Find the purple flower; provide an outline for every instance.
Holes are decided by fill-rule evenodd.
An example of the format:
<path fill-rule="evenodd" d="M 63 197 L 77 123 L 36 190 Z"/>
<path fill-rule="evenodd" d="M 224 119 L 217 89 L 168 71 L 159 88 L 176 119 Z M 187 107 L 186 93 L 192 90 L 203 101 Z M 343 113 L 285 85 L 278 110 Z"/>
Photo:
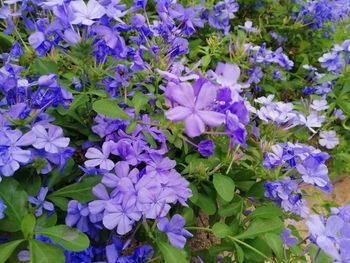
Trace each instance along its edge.
<path fill-rule="evenodd" d="M 102 169 L 110 171 L 114 168 L 114 162 L 109 159 L 108 159 L 111 152 L 111 141 L 107 141 L 109 142 L 104 142 L 102 146 L 102 152 L 98 149 L 93 147 L 88 149 L 88 150 L 84 156 L 91 160 L 84 161 L 86 162 L 84 163 L 86 167 L 94 167 L 99 166 L 101 170 Z"/>
<path fill-rule="evenodd" d="M 334 131 L 321 131 L 320 133 L 320 137 L 319 141 L 320 145 L 325 147 L 328 149 L 333 149 L 335 146 L 339 144 L 339 140 L 336 136 L 336 132 Z"/>
<path fill-rule="evenodd" d="M 321 188 L 324 188 L 326 192 L 329 192 L 328 185 L 330 185 L 330 181 L 328 177 L 328 171 L 327 166 L 321 163 L 314 157 L 310 156 L 304 160 L 302 164 L 297 164 L 296 167 L 297 171 L 301 174 L 304 181 L 306 183 L 317 186 Z"/>
<path fill-rule="evenodd" d="M 67 215 L 65 219 L 65 224 L 72 227 L 77 226 L 75 227 L 83 232 L 87 232 L 91 231 L 90 223 L 94 223 L 99 221 L 99 218 L 90 214 L 89 210 L 88 205 L 79 203 L 77 200 L 72 200 L 68 202 Z"/>
<path fill-rule="evenodd" d="M 36 217 L 40 217 L 42 214 L 44 209 L 50 212 L 54 211 L 54 206 L 51 202 L 45 201 L 45 197 L 46 197 L 48 190 L 48 188 L 46 187 L 41 187 L 41 188 L 38 194 L 37 198 L 30 196 L 28 197 L 28 201 L 38 207 L 36 210 Z"/>
<path fill-rule="evenodd" d="M 321 67 L 324 68 L 326 68 L 328 71 L 338 73 L 343 70 L 343 63 L 344 63 L 342 55 L 336 52 L 329 52 L 331 53 L 326 53 L 320 58 L 317 60 L 321 63 Z"/>
<path fill-rule="evenodd" d="M 215 101 L 216 95 L 216 87 L 208 81 L 201 86 L 199 91 L 194 90 L 193 86 L 188 83 L 177 84 L 173 83 L 167 87 L 166 93 L 169 99 L 179 104 L 166 112 L 166 117 L 172 121 L 176 122 L 185 120 L 185 131 L 188 136 L 193 137 L 201 135 L 205 130 L 205 123 L 211 127 L 216 127 L 223 123 L 225 119 L 225 115 L 221 113 L 216 112 L 205 109 Z"/>
<path fill-rule="evenodd" d="M 325 253 L 333 258 L 338 261 L 342 261 L 337 247 L 337 241 L 339 233 L 344 224 L 344 222 L 340 217 L 336 216 L 330 216 L 325 223 L 320 216 L 316 215 L 311 215 L 306 224 L 308 226 L 311 236 L 311 240 L 321 248 Z"/>
<path fill-rule="evenodd" d="M 298 239 L 294 237 L 291 237 L 291 230 L 288 228 L 286 228 L 280 235 L 280 237 L 283 241 L 285 248 L 286 246 L 291 247 L 298 242 Z"/>
<path fill-rule="evenodd" d="M 43 56 L 51 49 L 52 45 L 50 41 L 46 39 L 45 34 L 42 32 L 38 31 L 31 34 L 28 39 L 29 42 L 34 48 L 38 53 L 39 56 Z"/>
<path fill-rule="evenodd" d="M 257 33 L 257 29 L 254 27 L 253 26 L 253 22 L 251 21 L 246 21 L 244 25 L 245 26 L 239 26 L 239 28 L 241 28 L 245 30 L 247 32 Z"/>
<path fill-rule="evenodd" d="M 92 201 L 88 204 L 89 210 L 91 214 L 97 214 L 102 213 L 105 209 L 110 199 L 110 197 L 107 191 L 107 190 L 103 184 L 97 184 L 94 188 L 93 186 L 92 193 L 100 200 L 96 200 Z"/>
<path fill-rule="evenodd" d="M 215 146 L 213 141 L 211 140 L 202 140 L 198 145 L 198 150 L 200 154 L 204 157 L 208 157 L 214 154 L 214 152 Z"/>
<path fill-rule="evenodd" d="M 212 75 L 215 80 L 223 87 L 226 87 L 230 89 L 232 93 L 231 96 L 233 96 L 242 91 L 243 88 L 248 87 L 245 85 L 239 84 L 238 81 L 239 78 L 241 73 L 240 68 L 235 64 L 225 64 L 221 62 L 219 62 L 216 68 L 215 73 L 210 71 L 208 74 Z"/>
<path fill-rule="evenodd" d="M 117 227 L 117 234 L 123 235 L 127 233 L 131 230 L 133 225 L 135 221 L 138 221 L 141 217 L 141 213 L 136 209 L 135 204 L 135 200 L 132 198 L 128 198 L 130 199 L 125 200 L 120 204 L 112 202 L 109 202 L 106 207 L 106 212 L 103 218 L 103 224 L 107 229 L 111 230 Z"/>
<path fill-rule="evenodd" d="M 129 165 L 126 161 L 121 161 L 116 164 L 114 169 L 115 173 L 107 173 L 103 175 L 102 182 L 103 184 L 110 188 L 115 188 L 118 186 L 119 182 L 122 178 L 129 178 L 134 182 L 136 183 L 139 172 L 138 169 L 135 168 L 131 170 L 129 170 Z"/>
<path fill-rule="evenodd" d="M 24 146 L 28 146 L 32 144 L 35 140 L 35 135 L 29 132 L 22 136 L 22 133 L 18 130 L 6 130 L 0 137 L 0 160 L 1 174 L 5 176 L 12 176 L 15 171 L 19 169 L 20 164 L 27 164 L 31 159 L 31 152 L 28 150 L 24 150 L 20 147 Z"/>
<path fill-rule="evenodd" d="M 2 199 L 0 197 L 0 220 L 4 218 L 5 217 L 4 212 L 7 208 L 8 207 L 4 204 Z"/>
<path fill-rule="evenodd" d="M 157 224 L 158 229 L 166 234 L 171 244 L 179 249 L 183 249 L 185 245 L 186 241 L 186 238 L 193 237 L 193 235 L 188 231 L 184 229 L 185 221 L 185 219 L 180 215 L 176 214 L 171 218 L 170 222 L 169 219 L 165 217 L 160 219 L 159 220 Z"/>
<path fill-rule="evenodd" d="M 75 0 L 70 3 L 70 7 L 71 7 L 75 17 L 73 21 L 70 22 L 73 24 L 81 24 L 85 25 L 90 26 L 95 23 L 94 19 L 98 19 L 102 17 L 106 12 L 105 8 L 99 4 L 96 0 L 90 0 L 87 4 L 82 0 Z"/>
<path fill-rule="evenodd" d="M 183 30 L 187 35 L 188 36 L 192 35 L 195 31 L 195 30 L 194 26 L 201 27 L 205 26 L 204 25 L 200 18 L 197 17 L 198 15 L 192 7 L 185 8 L 180 4 L 175 4 L 173 10 L 170 10 L 170 14 L 171 16 L 176 18 L 181 21 L 184 25 Z"/>
<path fill-rule="evenodd" d="M 59 127 L 54 125 L 49 125 L 46 129 L 43 125 L 37 124 L 32 128 L 32 132 L 36 135 L 36 140 L 34 144 L 33 142 L 33 146 L 37 149 L 44 149 L 49 153 L 58 153 L 60 149 L 68 146 L 70 141 L 70 139 L 66 137 L 62 137 L 64 136 L 62 128 Z"/>

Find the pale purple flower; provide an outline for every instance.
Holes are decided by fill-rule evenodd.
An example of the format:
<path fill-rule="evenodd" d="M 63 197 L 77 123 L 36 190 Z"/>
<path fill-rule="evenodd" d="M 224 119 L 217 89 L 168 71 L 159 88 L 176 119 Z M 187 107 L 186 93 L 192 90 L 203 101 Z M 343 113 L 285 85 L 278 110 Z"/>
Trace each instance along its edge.
<path fill-rule="evenodd" d="M 159 188 L 153 189 L 142 188 L 138 193 L 139 201 L 141 205 L 144 212 L 145 217 L 151 219 L 155 219 L 159 217 L 164 217 L 168 213 L 171 208 L 169 204 L 175 202 L 176 196 L 172 189 L 163 189 Z"/>
<path fill-rule="evenodd" d="M 245 26 L 241 26 L 239 25 L 238 27 L 243 29 L 247 32 L 257 33 L 257 29 L 254 27 L 253 26 L 253 25 L 252 21 L 246 21 L 244 25 Z"/>
<path fill-rule="evenodd" d="M 260 97 L 254 100 L 256 102 L 264 105 L 268 105 L 271 104 L 275 96 L 276 95 L 269 94 L 271 95 L 269 95 L 266 97 L 262 96 L 264 97 Z"/>
<path fill-rule="evenodd" d="M 117 234 L 123 235 L 127 233 L 131 230 L 133 225 L 135 221 L 138 221 L 141 217 L 141 213 L 137 210 L 135 206 L 135 202 L 134 198 L 125 199 L 121 204 L 110 202 L 107 205 L 105 214 L 103 218 L 103 224 L 107 229 L 111 230 L 117 227 Z"/>
<path fill-rule="evenodd" d="M 19 130 L 5 130 L 0 139 L 0 160 L 1 174 L 5 176 L 12 176 L 14 172 L 20 168 L 20 164 L 27 164 L 31 159 L 31 152 L 28 150 L 24 150 L 19 147 L 28 146 L 34 143 L 36 139 L 34 134 L 30 132 L 23 135 Z"/>
<path fill-rule="evenodd" d="M 228 87 L 231 91 L 233 96 L 242 91 L 243 88 L 245 88 L 249 87 L 249 84 L 242 84 L 238 83 L 238 80 L 240 76 L 241 72 L 239 67 L 235 64 L 227 64 L 220 62 L 217 65 L 215 72 L 211 71 L 207 73 L 212 76 L 222 87 Z"/>
<path fill-rule="evenodd" d="M 337 243 L 339 232 L 344 225 L 344 221 L 340 217 L 336 216 L 330 216 L 325 223 L 320 216 L 316 215 L 311 215 L 306 224 L 308 226 L 311 236 L 311 240 L 321 248 L 325 253 L 333 258 L 338 261 L 341 261 L 341 257 L 337 248 Z"/>
<path fill-rule="evenodd" d="M 109 142 L 104 142 L 102 146 L 102 151 L 98 149 L 93 147 L 88 149 L 85 155 L 85 157 L 89 159 L 84 163 L 86 167 L 94 167 L 99 166 L 100 169 L 103 169 L 109 171 L 113 169 L 114 167 L 114 163 L 112 160 L 108 159 L 110 155 L 111 151 L 111 141 L 107 141 Z"/>
<path fill-rule="evenodd" d="M 193 237 L 193 236 L 190 232 L 185 229 L 184 230 L 185 220 L 181 215 L 176 214 L 171 218 L 170 222 L 169 219 L 165 217 L 160 219 L 159 220 L 157 224 L 158 229 L 166 234 L 171 244 L 179 249 L 183 249 L 185 245 L 186 241 L 186 238 Z"/>
<path fill-rule="evenodd" d="M 70 139 L 66 137 L 62 137 L 64 136 L 62 128 L 59 127 L 54 125 L 49 125 L 46 129 L 44 126 L 37 124 L 32 128 L 32 132 L 36 135 L 36 139 L 35 143 L 33 143 L 34 148 L 39 149 L 46 149 L 44 150 L 50 153 L 58 153 L 60 149 L 61 149 L 68 146 L 70 141 Z"/>
<path fill-rule="evenodd" d="M 90 213 L 93 214 L 97 214 L 101 213 L 105 210 L 106 206 L 110 200 L 110 197 L 104 185 L 100 183 L 93 187 L 92 192 L 98 199 L 98 200 L 91 201 L 88 205 Z"/>
<path fill-rule="evenodd" d="M 95 23 L 94 19 L 98 19 L 102 17 L 106 12 L 105 8 L 101 5 L 95 0 L 90 0 L 87 4 L 82 0 L 75 0 L 70 3 L 70 7 L 71 7 L 75 17 L 73 21 L 70 22 L 73 24 L 81 24 L 89 26 Z"/>
<path fill-rule="evenodd" d="M 102 182 L 103 184 L 110 188 L 114 188 L 118 186 L 119 182 L 122 178 L 128 178 L 132 179 L 132 181 L 136 183 L 139 172 L 137 168 L 130 170 L 129 165 L 128 163 L 124 161 L 120 161 L 115 165 L 114 172 L 116 173 L 107 173 L 103 175 Z"/>
<path fill-rule="evenodd" d="M 320 111 L 325 110 L 329 108 L 329 104 L 328 106 L 327 101 L 325 98 L 321 98 L 320 100 L 313 100 L 311 105 L 309 106 L 313 109 L 317 111 Z"/>
<path fill-rule="evenodd" d="M 297 171 L 302 175 L 302 179 L 303 179 L 305 183 L 311 184 L 317 186 L 321 188 L 325 187 L 329 184 L 328 171 L 327 166 L 323 164 L 320 164 L 318 160 L 315 158 L 310 156 L 305 160 L 304 160 L 302 164 L 297 164 L 296 167 Z"/>
<path fill-rule="evenodd" d="M 174 85 L 168 86 L 167 91 L 168 98 L 177 103 L 178 105 L 166 112 L 166 117 L 172 121 L 177 122 L 185 120 L 185 131 L 188 136 L 193 137 L 201 135 L 205 130 L 205 123 L 211 127 L 216 127 L 220 125 L 224 122 L 225 118 L 224 114 L 208 110 L 205 109 L 214 102 L 216 97 L 216 87 L 209 82 L 205 82 L 197 93 L 189 83 L 182 83 L 178 85 Z"/>
<path fill-rule="evenodd" d="M 325 147 L 328 149 L 332 149 L 337 145 L 339 144 L 339 140 L 336 135 L 336 132 L 334 131 L 321 131 L 320 133 L 320 137 L 319 141 L 320 145 Z"/>
<path fill-rule="evenodd" d="M 280 237 L 283 241 L 285 248 L 286 246 L 291 247 L 298 242 L 298 239 L 294 237 L 291 236 L 291 230 L 288 228 L 286 228 L 280 235 Z"/>
<path fill-rule="evenodd" d="M 321 63 L 321 67 L 323 68 L 325 68 L 329 71 L 334 72 L 340 72 L 343 68 L 343 59 L 342 55 L 336 52 L 328 52 L 330 53 L 326 53 L 320 58 L 317 60 Z"/>
<path fill-rule="evenodd" d="M 325 120 L 325 116 L 317 114 L 319 113 L 315 111 L 312 111 L 309 116 L 305 117 L 304 115 L 300 114 L 297 115 L 301 124 L 305 125 L 311 132 L 316 133 L 316 131 L 312 128 L 318 128 L 322 126 L 322 124 Z"/>
<path fill-rule="evenodd" d="M 48 187 L 41 187 L 37 197 L 30 196 L 28 197 L 28 201 L 36 206 L 37 206 L 36 213 L 35 212 L 36 217 L 40 217 L 42 214 L 44 209 L 50 212 L 54 211 L 54 206 L 51 202 L 45 201 L 46 196 L 48 191 Z"/>

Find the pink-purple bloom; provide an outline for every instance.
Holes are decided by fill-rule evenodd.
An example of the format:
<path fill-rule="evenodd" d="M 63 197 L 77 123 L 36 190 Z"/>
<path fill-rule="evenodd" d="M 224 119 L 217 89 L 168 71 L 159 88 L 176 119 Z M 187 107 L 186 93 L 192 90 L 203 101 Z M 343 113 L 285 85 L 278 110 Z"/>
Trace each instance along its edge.
<path fill-rule="evenodd" d="M 197 88 L 186 82 L 178 84 L 172 83 L 168 84 L 166 92 L 167 97 L 172 101 L 177 103 L 177 105 L 165 113 L 166 117 L 170 120 L 176 122 L 185 120 L 185 131 L 188 136 L 193 137 L 201 135 L 205 130 L 205 124 L 211 127 L 216 127 L 221 125 L 225 119 L 225 115 L 221 113 L 209 110 L 208 107 L 214 103 L 216 96 L 216 86 L 208 81 Z"/>

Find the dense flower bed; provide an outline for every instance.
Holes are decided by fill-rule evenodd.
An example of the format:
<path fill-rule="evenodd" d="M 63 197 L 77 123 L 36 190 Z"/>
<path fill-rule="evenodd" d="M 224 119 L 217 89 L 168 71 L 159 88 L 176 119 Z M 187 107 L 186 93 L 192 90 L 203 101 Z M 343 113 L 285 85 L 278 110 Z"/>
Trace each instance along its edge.
<path fill-rule="evenodd" d="M 333 177 L 350 172 L 349 130 L 350 104 L 350 2 L 346 0 L 241 0 L 208 1 L 142 0 L 2 0 L 0 11 L 0 47 L 1 51 L 0 88 L 0 262 L 60 263 L 65 262 L 103 262 L 110 263 L 133 262 L 305 262 L 350 262 L 350 206 L 324 201 L 318 206 L 311 207 L 307 202 L 314 193 L 331 194 Z M 187 243 L 200 230 L 219 238 L 220 242 L 200 251 Z M 300 234 L 295 224 L 304 219 L 310 233 Z M 208 224 L 198 224 L 199 215 L 207 217 Z"/>

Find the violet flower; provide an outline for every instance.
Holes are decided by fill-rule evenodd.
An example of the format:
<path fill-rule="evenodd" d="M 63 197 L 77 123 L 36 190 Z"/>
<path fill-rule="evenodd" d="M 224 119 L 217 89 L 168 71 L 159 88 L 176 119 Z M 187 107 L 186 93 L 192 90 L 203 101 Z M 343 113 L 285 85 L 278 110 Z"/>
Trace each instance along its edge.
<path fill-rule="evenodd" d="M 50 212 L 54 211 L 54 206 L 51 202 L 45 201 L 45 198 L 47 194 L 48 190 L 48 188 L 46 187 L 41 187 L 37 197 L 30 196 L 28 197 L 28 201 L 38 207 L 36 210 L 36 214 L 35 212 L 36 217 L 40 217 L 42 214 L 44 209 Z"/>
<path fill-rule="evenodd" d="M 186 82 L 186 83 L 168 85 L 166 92 L 169 99 L 177 103 L 178 105 L 164 113 L 168 119 L 175 122 L 185 120 L 185 131 L 188 136 L 193 137 L 201 135 L 205 130 L 205 123 L 211 127 L 216 127 L 220 125 L 224 122 L 225 118 L 224 114 L 208 110 L 205 109 L 215 101 L 216 95 L 216 87 L 208 81 L 201 86 L 199 91 L 194 90 L 193 86 Z"/>
<path fill-rule="evenodd" d="M 114 162 L 109 159 L 108 160 L 111 150 L 111 141 L 107 141 L 109 142 L 104 142 L 102 146 L 102 151 L 98 149 L 93 147 L 88 149 L 85 155 L 89 160 L 85 161 L 85 163 L 84 163 L 86 167 L 94 167 L 99 166 L 101 170 L 102 169 L 110 171 L 114 168 Z"/>
<path fill-rule="evenodd" d="M 98 19 L 102 17 L 106 12 L 105 8 L 99 4 L 96 0 L 90 0 L 87 4 L 82 0 L 75 0 L 70 3 L 70 7 L 71 7 L 75 17 L 73 21 L 70 22 L 73 24 L 81 24 L 85 25 L 90 26 L 95 23 L 94 19 Z"/>
<path fill-rule="evenodd" d="M 62 128 L 59 127 L 54 125 L 49 125 L 46 129 L 43 125 L 37 124 L 32 128 L 32 132 L 36 135 L 36 139 L 35 143 L 33 143 L 34 148 L 39 149 L 44 149 L 49 153 L 58 153 L 60 149 L 61 149 L 68 146 L 70 141 L 70 139 L 66 137 L 62 137 L 64 136 Z"/>
<path fill-rule="evenodd" d="M 188 231 L 184 229 L 185 221 L 185 219 L 180 215 L 176 214 L 171 218 L 170 222 L 169 219 L 165 217 L 160 219 L 159 220 L 157 224 L 158 229 L 166 234 L 171 244 L 179 249 L 183 249 L 185 245 L 186 241 L 186 238 L 193 237 L 193 235 Z"/>
<path fill-rule="evenodd" d="M 135 201 L 132 197 L 127 200 L 124 200 L 121 204 L 110 202 L 106 205 L 106 212 L 103 218 L 103 224 L 107 229 L 111 230 L 117 227 L 117 234 L 123 235 L 127 233 L 131 230 L 133 225 L 135 221 L 137 221 L 141 218 L 141 214 L 135 207 Z"/>
<path fill-rule="evenodd" d="M 335 146 L 339 144 L 339 140 L 336 136 L 336 132 L 334 131 L 321 131 L 320 133 L 320 137 L 319 141 L 320 145 L 325 147 L 328 149 L 333 149 Z"/>

